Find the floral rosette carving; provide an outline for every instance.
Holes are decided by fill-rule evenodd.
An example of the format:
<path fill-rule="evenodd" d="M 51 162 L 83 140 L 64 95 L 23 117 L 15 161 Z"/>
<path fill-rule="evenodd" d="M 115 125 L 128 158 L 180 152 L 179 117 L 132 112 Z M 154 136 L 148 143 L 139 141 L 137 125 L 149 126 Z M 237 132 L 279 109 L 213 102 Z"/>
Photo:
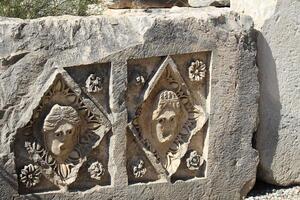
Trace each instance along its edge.
<path fill-rule="evenodd" d="M 140 86 L 144 85 L 145 81 L 144 75 L 143 77 L 141 74 L 137 74 L 135 78 L 136 85 L 142 85 Z"/>
<path fill-rule="evenodd" d="M 140 178 L 144 176 L 146 174 L 147 170 L 145 167 L 145 164 L 143 160 L 141 159 L 137 159 L 139 160 L 135 160 L 133 163 L 133 169 L 132 167 L 133 174 L 135 178 Z"/>
<path fill-rule="evenodd" d="M 204 80 L 204 79 L 206 75 L 206 64 L 201 61 L 197 60 L 194 62 L 192 62 L 188 69 L 189 79 L 194 82 L 198 82 Z"/>
<path fill-rule="evenodd" d="M 186 160 L 186 163 L 189 170 L 199 170 L 202 165 L 203 165 L 204 161 L 204 159 L 196 152 L 198 151 L 192 151 L 189 156 Z"/>
<path fill-rule="evenodd" d="M 28 188 L 30 188 L 36 186 L 40 181 L 41 172 L 38 166 L 36 165 L 31 164 L 24 166 L 25 167 L 21 170 L 20 177 L 20 181 Z"/>
<path fill-rule="evenodd" d="M 86 83 L 86 87 L 87 91 L 91 93 L 95 93 L 99 92 L 103 89 L 102 85 L 103 81 L 103 78 L 101 77 L 99 77 L 94 74 L 89 74 L 91 75 L 87 78 Z"/>
<path fill-rule="evenodd" d="M 105 168 L 103 166 L 100 162 L 96 161 L 97 162 L 93 162 L 88 169 L 88 171 L 90 174 L 91 178 L 98 180 L 102 180 L 101 179 L 105 172 Z"/>

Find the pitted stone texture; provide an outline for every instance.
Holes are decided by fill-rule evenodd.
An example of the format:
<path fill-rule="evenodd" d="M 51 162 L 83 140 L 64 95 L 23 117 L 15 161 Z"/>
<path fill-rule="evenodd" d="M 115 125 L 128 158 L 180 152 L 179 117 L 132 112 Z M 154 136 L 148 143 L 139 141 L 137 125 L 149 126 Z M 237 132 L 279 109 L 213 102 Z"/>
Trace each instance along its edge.
<path fill-rule="evenodd" d="M 229 7 L 230 5 L 230 0 L 188 0 L 189 5 L 192 7 L 201 7 L 210 6 L 225 7 Z"/>
<path fill-rule="evenodd" d="M 260 157 L 260 161 L 258 173 L 259 177 L 265 181 L 273 184 L 286 186 L 300 183 L 300 154 L 298 153 L 300 149 L 300 112 L 299 114 L 300 106 L 300 93 L 299 84 L 300 70 L 299 66 L 300 60 L 299 31 L 300 33 L 299 16 L 300 2 L 296 0 L 269 0 L 263 1 L 231 0 L 231 6 L 234 10 L 251 16 L 254 21 L 255 27 L 260 30 L 258 38 L 258 52 L 257 61 L 259 69 L 260 92 L 261 96 L 260 101 L 260 123 L 256 138 L 256 147 L 259 152 Z"/>
<path fill-rule="evenodd" d="M 258 55 L 257 59 L 260 70 L 261 95 L 260 106 L 260 124 L 256 139 L 256 146 L 260 154 L 259 177 L 270 183 L 285 186 L 287 185 L 300 184 L 300 156 L 299 152 L 300 148 L 300 90 L 299 86 L 300 76 L 300 70 L 299 66 L 300 60 L 300 35 L 299 14 L 300 2 L 296 0 L 289 0 L 287 1 L 280 1 L 278 9 L 272 17 L 263 24 L 261 32 L 258 38 Z"/>
<path fill-rule="evenodd" d="M 174 6 L 188 6 L 187 0 L 104 0 L 104 5 L 105 5 L 109 8 L 117 9 L 126 8 L 168 8 Z"/>
<path fill-rule="evenodd" d="M 0 188 L 11 198 L 9 184 L 24 195 L 13 198 L 69 199 L 83 198 L 98 199 L 242 199 L 251 188 L 255 181 L 258 156 L 251 143 L 253 133 L 256 129 L 258 104 L 258 89 L 257 70 L 255 66 L 256 47 L 254 30 L 250 21 L 241 21 L 239 16 L 228 9 L 218 9 L 211 7 L 202 9 L 190 8 L 180 8 L 156 10 L 109 10 L 103 16 L 83 17 L 64 16 L 60 17 L 48 17 L 34 20 L 2 19 L 0 23 L 1 43 L 0 53 L 1 61 L 0 89 L 1 133 L 1 158 L 6 161 L 1 164 L 1 172 L 11 175 L 8 186 Z M 206 101 L 204 110 L 207 114 L 206 133 L 203 152 L 189 154 L 182 158 L 182 163 L 193 170 L 197 170 L 206 161 L 206 169 L 200 178 L 173 181 L 168 179 L 149 183 L 129 184 L 126 165 L 128 157 L 126 153 L 128 116 L 126 97 L 128 82 L 127 66 L 130 60 L 152 59 L 160 64 L 149 67 L 163 66 L 160 61 L 168 60 L 167 69 L 171 64 L 173 76 L 180 81 L 182 87 L 189 78 L 188 74 L 191 61 L 183 62 L 181 58 L 191 54 L 202 55 L 211 60 L 204 75 L 201 66 L 202 74 L 194 72 L 197 76 L 207 77 L 205 87 Z M 21 139 L 27 137 L 26 126 L 32 119 L 37 120 L 35 113 L 44 99 L 50 101 L 55 92 L 64 92 L 71 102 L 77 99 L 76 104 L 80 104 L 76 109 L 80 116 L 87 112 L 91 122 L 95 122 L 94 116 L 101 116 L 97 110 L 101 110 L 112 126 L 110 140 L 103 138 L 106 147 L 101 141 L 100 146 L 92 149 L 94 159 L 103 152 L 108 158 L 107 163 L 102 163 L 109 175 L 105 184 L 94 182 L 90 185 L 84 185 L 84 171 L 88 174 L 89 163 L 83 164 L 83 170 L 71 170 L 78 178 L 71 185 L 60 190 L 55 187 L 46 188 L 43 184 L 33 187 L 32 191 L 45 193 L 25 194 L 31 190 L 20 190 L 21 185 L 19 173 L 20 169 L 19 162 L 31 162 L 22 151 L 16 151 L 15 146 L 22 147 Z M 90 74 L 95 74 L 90 82 L 102 89 L 88 91 L 85 84 Z M 58 74 L 64 79 L 66 87 L 52 82 Z M 138 176 L 146 176 L 151 167 Z M 26 159 L 14 159 L 22 154 Z M 88 113 L 85 108 L 95 108 Z M 94 77 L 102 77 L 104 82 Z M 64 98 L 54 98 L 56 102 Z M 86 153 L 92 148 L 84 148 Z M 149 78 L 145 76 L 147 86 Z M 138 81 L 138 86 L 145 81 Z M 183 81 L 180 76 L 188 78 Z M 67 102 L 64 106 L 72 106 Z M 74 93 L 81 98 L 75 98 Z M 43 153 L 38 146 L 38 152 Z M 203 153 L 203 158 L 197 155 Z M 145 166 L 150 162 L 145 160 Z M 139 165 L 138 170 L 144 170 Z M 96 170 L 99 176 L 101 170 Z M 90 127 L 89 123 L 83 125 Z M 70 172 L 65 167 L 64 171 Z M 185 104 L 189 101 L 181 101 Z"/>

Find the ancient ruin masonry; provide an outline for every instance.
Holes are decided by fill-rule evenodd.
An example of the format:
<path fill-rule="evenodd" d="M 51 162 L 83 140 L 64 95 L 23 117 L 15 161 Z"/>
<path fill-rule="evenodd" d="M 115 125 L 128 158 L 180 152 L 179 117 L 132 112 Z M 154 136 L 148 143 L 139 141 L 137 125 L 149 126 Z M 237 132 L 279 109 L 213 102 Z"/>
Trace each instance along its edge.
<path fill-rule="evenodd" d="M 206 199 L 239 199 L 245 196 L 255 182 L 258 155 L 251 145 L 252 136 L 257 127 L 258 103 L 259 90 L 255 63 L 256 49 L 256 37 L 251 19 L 237 14 L 226 8 L 210 8 L 180 8 L 149 10 L 110 10 L 100 16 L 82 17 L 63 16 L 26 20 L 3 18 L 0 23 L 1 39 L 0 57 L 2 57 L 0 91 L 1 174 L 0 179 L 1 190 L 8 199 L 40 198 L 45 199 Z"/>

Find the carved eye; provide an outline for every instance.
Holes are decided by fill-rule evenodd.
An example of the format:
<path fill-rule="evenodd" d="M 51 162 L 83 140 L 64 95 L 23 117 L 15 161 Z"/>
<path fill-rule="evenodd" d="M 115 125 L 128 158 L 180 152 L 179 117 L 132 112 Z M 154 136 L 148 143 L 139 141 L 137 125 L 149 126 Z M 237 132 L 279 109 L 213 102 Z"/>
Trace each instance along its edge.
<path fill-rule="evenodd" d="M 174 117 L 173 116 L 170 120 L 172 123 L 174 121 Z"/>
<path fill-rule="evenodd" d="M 59 132 L 55 134 L 56 137 L 60 137 L 62 134 L 62 132 Z"/>
<path fill-rule="evenodd" d="M 158 122 L 161 123 L 162 123 L 166 120 L 164 118 L 160 118 Z"/>
<path fill-rule="evenodd" d="M 66 133 L 68 135 L 72 134 L 72 130 L 67 130 Z"/>

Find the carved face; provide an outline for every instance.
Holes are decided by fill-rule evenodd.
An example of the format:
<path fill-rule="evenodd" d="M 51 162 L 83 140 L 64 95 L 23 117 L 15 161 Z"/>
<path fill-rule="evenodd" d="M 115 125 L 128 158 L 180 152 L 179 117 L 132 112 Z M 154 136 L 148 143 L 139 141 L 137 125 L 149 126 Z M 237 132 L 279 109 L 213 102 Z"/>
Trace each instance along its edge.
<path fill-rule="evenodd" d="M 64 161 L 73 150 L 78 141 L 79 127 L 80 119 L 76 110 L 69 106 L 61 106 L 56 104 L 52 108 L 45 120 L 43 128 L 44 136 L 44 141 L 47 150 L 53 154 L 58 161 Z"/>
<path fill-rule="evenodd" d="M 160 93 L 158 97 L 156 109 L 153 111 L 152 120 L 153 120 L 152 125 L 152 131 L 154 135 L 156 135 L 157 138 L 159 142 L 163 143 L 171 140 L 176 136 L 178 127 L 179 116 L 180 108 L 180 104 L 179 100 L 177 96 L 173 91 L 169 91 L 165 90 Z"/>
<path fill-rule="evenodd" d="M 47 146 L 50 151 L 56 156 L 66 157 L 73 149 L 75 144 L 77 143 L 76 139 L 76 127 L 73 125 L 68 123 L 64 123 L 64 124 L 59 125 L 57 129 L 49 133 L 48 132 L 46 143 L 47 141 Z"/>

